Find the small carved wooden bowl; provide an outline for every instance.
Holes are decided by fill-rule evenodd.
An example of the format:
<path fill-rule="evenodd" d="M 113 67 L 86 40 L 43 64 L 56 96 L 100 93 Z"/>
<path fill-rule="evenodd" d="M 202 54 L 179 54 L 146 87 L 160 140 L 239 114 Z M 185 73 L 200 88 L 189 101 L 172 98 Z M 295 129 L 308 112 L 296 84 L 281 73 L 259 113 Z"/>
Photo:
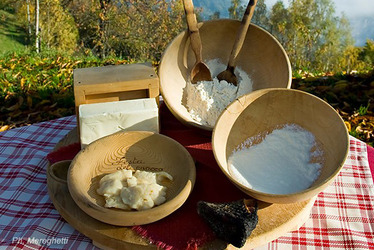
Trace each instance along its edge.
<path fill-rule="evenodd" d="M 325 189 L 334 179 L 338 174 L 342 167 L 346 159 L 349 148 L 349 139 L 347 129 L 342 119 L 339 115 L 329 104 L 317 97 L 302 91 L 287 89 L 276 88 L 259 90 L 243 96 L 234 101 L 220 116 L 213 132 L 212 144 L 214 155 L 222 171 L 231 181 L 235 185 L 247 194 L 259 200 L 271 203 L 291 203 L 309 199 Z M 285 124 L 295 124 L 312 133 L 317 144 L 323 153 L 323 159 L 320 159 L 321 167 L 320 174 L 311 186 L 300 191 L 282 194 L 277 194 L 261 192 L 240 183 L 231 173 L 229 169 L 228 159 L 232 152 L 248 138 L 266 134 L 271 132 L 276 128 Z M 260 143 L 263 137 L 256 141 L 253 145 Z M 287 181 L 294 181 L 289 177 Z M 268 176 L 275 173 L 269 172 Z M 291 158 L 293 152 L 289 152 Z M 254 170 L 253 175 L 258 174 Z M 282 150 L 281 145 L 278 150 Z M 262 173 L 260 169 L 258 173 Z"/>
<path fill-rule="evenodd" d="M 95 141 L 79 152 L 72 162 L 68 172 L 68 186 L 72 197 L 78 206 L 85 212 L 92 217 L 103 222 L 114 225 L 123 226 L 129 226 L 146 224 L 154 222 L 163 218 L 175 211 L 186 201 L 192 190 L 195 182 L 196 172 L 194 162 L 187 150 L 180 144 L 174 140 L 166 136 L 151 132 L 141 131 L 133 131 L 131 132 L 121 132 L 113 134 Z M 168 173 L 173 177 L 173 181 L 168 181 L 162 184 L 167 187 L 166 196 L 166 202 L 150 209 L 141 211 L 133 210 L 129 211 L 115 208 L 105 208 L 105 198 L 97 193 L 100 179 L 106 174 L 122 169 L 130 167 L 136 170 L 140 170 L 153 172 L 164 171 Z"/>

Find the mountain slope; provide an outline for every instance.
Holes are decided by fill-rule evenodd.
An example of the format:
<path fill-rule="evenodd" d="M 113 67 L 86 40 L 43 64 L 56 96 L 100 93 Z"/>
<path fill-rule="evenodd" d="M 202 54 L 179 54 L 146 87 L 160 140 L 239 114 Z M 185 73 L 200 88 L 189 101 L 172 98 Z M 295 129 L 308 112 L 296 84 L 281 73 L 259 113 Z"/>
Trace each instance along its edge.
<path fill-rule="evenodd" d="M 363 46 L 366 44 L 366 40 L 369 39 L 374 40 L 374 17 L 372 16 L 360 16 L 356 17 L 351 17 L 350 22 L 352 29 L 352 36 L 355 38 L 356 42 L 356 46 Z"/>
<path fill-rule="evenodd" d="M 219 0 L 221 1 L 213 0 L 201 0 L 199 1 L 194 1 L 194 3 L 195 7 L 204 9 L 203 10 L 201 14 L 202 18 L 205 20 L 209 19 L 210 16 L 216 12 L 220 12 L 220 18 L 227 18 L 228 16 L 228 8 L 229 8 L 231 4 L 231 0 Z"/>
<path fill-rule="evenodd" d="M 26 36 L 25 32 L 17 21 L 16 17 L 11 13 L 7 11 L 0 10 L 0 54 L 10 51 L 15 51 L 19 50 L 24 49 L 26 42 Z"/>

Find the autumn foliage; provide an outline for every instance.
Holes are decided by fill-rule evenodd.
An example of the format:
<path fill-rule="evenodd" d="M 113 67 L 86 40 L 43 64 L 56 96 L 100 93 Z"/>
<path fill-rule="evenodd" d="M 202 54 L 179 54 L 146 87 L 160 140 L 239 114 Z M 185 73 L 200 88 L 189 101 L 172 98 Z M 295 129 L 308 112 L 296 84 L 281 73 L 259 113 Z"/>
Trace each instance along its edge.
<path fill-rule="evenodd" d="M 0 103 L 2 103 L 0 110 L 0 131 L 27 125 L 34 123 L 53 119 L 74 114 L 73 71 L 76 68 L 132 63 L 135 61 L 115 58 L 107 58 L 102 60 L 94 57 L 68 57 L 59 55 L 51 56 L 38 56 L 34 54 L 21 54 L 13 53 L 0 59 Z"/>

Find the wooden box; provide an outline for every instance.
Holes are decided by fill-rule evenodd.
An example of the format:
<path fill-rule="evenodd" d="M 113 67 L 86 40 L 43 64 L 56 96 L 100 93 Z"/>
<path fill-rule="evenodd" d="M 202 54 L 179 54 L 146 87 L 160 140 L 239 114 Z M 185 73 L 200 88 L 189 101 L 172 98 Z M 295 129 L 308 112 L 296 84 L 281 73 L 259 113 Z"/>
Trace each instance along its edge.
<path fill-rule="evenodd" d="M 76 114 L 79 115 L 79 105 L 84 104 L 108 102 L 142 98 L 155 98 L 158 102 L 159 90 L 159 81 L 158 77 L 150 63 L 146 63 L 142 64 L 138 64 L 116 65 L 97 67 L 75 69 L 73 73 L 74 79 L 74 90 Z"/>

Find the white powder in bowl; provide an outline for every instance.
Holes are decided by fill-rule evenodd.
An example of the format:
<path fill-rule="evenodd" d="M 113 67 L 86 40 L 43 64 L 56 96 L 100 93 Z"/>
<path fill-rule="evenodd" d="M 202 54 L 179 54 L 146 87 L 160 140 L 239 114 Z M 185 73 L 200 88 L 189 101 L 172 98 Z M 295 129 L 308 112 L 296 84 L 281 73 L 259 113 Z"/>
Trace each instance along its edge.
<path fill-rule="evenodd" d="M 232 176 L 242 184 L 257 191 L 274 194 L 289 194 L 304 190 L 310 187 L 320 174 L 323 158 L 323 151 L 317 146 L 314 135 L 308 131 L 295 124 L 287 124 L 275 130 L 265 136 L 261 142 L 256 144 L 262 136 L 261 135 L 249 138 L 232 153 L 228 160 L 229 171 Z"/>
<path fill-rule="evenodd" d="M 205 125 L 213 127 L 222 111 L 234 100 L 242 95 L 252 91 L 252 82 L 247 73 L 243 71 L 240 67 L 236 67 L 234 72 L 238 80 L 238 85 L 236 86 L 226 81 L 219 81 L 216 76 L 221 72 L 225 70 L 227 66 L 219 61 L 219 59 L 214 59 L 206 62 L 206 63 L 211 72 L 214 81 L 201 81 L 194 84 L 188 81 L 184 90 L 187 98 L 185 105 L 193 120 Z"/>

